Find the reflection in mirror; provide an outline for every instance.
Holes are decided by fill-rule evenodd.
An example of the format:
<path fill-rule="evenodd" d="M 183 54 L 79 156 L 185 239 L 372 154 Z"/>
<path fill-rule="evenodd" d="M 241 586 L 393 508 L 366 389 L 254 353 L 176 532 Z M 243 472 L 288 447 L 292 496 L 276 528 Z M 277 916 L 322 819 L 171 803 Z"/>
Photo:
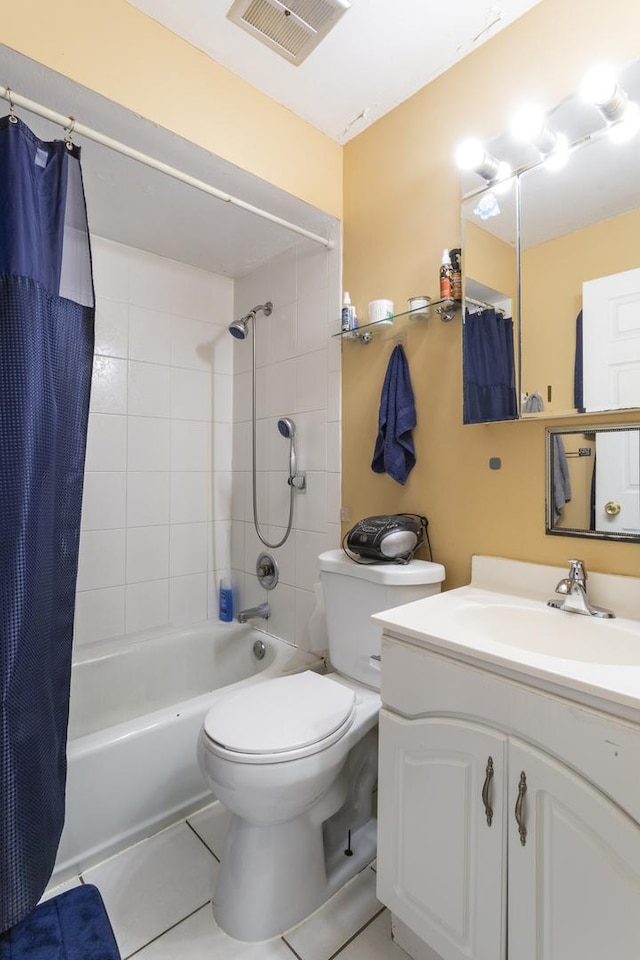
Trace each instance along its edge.
<path fill-rule="evenodd" d="M 518 354 L 518 326 L 514 308 L 517 300 L 516 182 L 512 179 L 501 185 L 499 192 L 485 190 L 462 204 L 464 262 L 463 365 L 464 423 L 474 423 L 517 418 L 517 373 L 515 359 Z M 492 226 L 485 224 L 490 218 Z"/>
<path fill-rule="evenodd" d="M 521 173 L 521 300 L 523 315 L 522 338 L 522 390 L 528 393 L 539 391 L 550 395 L 547 412 L 557 415 L 640 406 L 640 211 L 640 137 L 628 144 L 613 143 L 607 135 L 587 140 L 572 152 L 569 162 L 562 170 L 550 171 L 542 165 Z"/>
<path fill-rule="evenodd" d="M 563 416 L 626 408 L 640 408 L 640 142 L 640 124 L 628 124 L 629 140 L 615 141 L 614 135 L 623 131 L 624 124 L 609 125 L 598 109 L 574 94 L 546 113 L 545 122 L 550 131 L 564 134 L 572 145 L 564 165 L 551 166 L 531 142 L 517 141 L 511 133 L 505 133 L 486 144 L 488 152 L 517 171 L 517 193 L 498 195 L 504 184 L 487 184 L 476 172 L 462 174 L 465 278 L 496 287 L 481 274 L 488 268 L 478 265 L 478 250 L 506 242 L 519 257 L 513 273 L 521 272 L 513 302 L 518 305 L 521 358 L 519 385 L 522 416 Z M 618 70 L 618 80 L 632 104 L 640 104 L 640 59 Z M 513 235 L 505 228 L 509 203 Z M 496 290 L 507 292 L 498 282 Z"/>
<path fill-rule="evenodd" d="M 546 532 L 551 534 L 640 541 L 640 424 L 617 427 L 552 428 L 547 430 L 546 458 L 547 474 Z"/>

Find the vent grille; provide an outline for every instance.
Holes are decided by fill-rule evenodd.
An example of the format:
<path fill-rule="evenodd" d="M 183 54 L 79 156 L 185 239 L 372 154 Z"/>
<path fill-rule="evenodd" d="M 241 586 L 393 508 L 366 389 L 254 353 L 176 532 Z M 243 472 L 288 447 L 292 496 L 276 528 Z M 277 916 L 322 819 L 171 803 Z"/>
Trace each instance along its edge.
<path fill-rule="evenodd" d="M 273 7 L 264 0 L 253 0 L 242 18 L 244 22 L 282 47 L 293 55 L 297 57 L 309 39 L 309 32 L 295 17 L 280 9 Z"/>
<path fill-rule="evenodd" d="M 326 23 L 335 17 L 336 10 L 336 6 L 324 0 L 290 0 L 286 5 L 290 11 L 302 20 L 314 31 L 322 30 Z"/>
<path fill-rule="evenodd" d="M 294 64 L 302 63 L 351 5 L 347 0 L 284 0 L 236 0 L 227 17 Z"/>

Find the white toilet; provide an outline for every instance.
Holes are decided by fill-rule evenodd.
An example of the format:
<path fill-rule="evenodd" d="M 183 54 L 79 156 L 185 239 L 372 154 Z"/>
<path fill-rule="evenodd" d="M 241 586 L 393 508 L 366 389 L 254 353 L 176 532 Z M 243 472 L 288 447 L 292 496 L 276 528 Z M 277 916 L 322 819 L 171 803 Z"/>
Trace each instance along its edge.
<path fill-rule="evenodd" d="M 198 755 L 200 767 L 214 794 L 233 813 L 215 889 L 212 911 L 221 929 L 238 940 L 255 941 L 277 936 L 306 917 L 376 856 L 376 827 L 373 794 L 377 778 L 377 721 L 379 705 L 381 632 L 370 620 L 371 614 L 438 592 L 445 573 L 442 565 L 413 560 L 408 564 L 360 565 L 350 560 L 340 549 L 323 553 L 319 559 L 325 603 L 331 668 L 337 672 L 324 675 L 308 672 L 271 679 L 220 697 L 208 713 L 199 738 Z"/>

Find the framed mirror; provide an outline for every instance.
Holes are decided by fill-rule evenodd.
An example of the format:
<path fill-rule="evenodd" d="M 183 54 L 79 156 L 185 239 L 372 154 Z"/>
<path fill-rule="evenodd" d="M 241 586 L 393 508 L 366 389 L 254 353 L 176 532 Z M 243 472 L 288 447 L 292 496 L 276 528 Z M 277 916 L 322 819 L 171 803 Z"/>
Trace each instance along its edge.
<path fill-rule="evenodd" d="M 640 423 L 621 426 L 581 426 L 568 428 L 556 427 L 546 430 L 546 534 L 640 542 Z"/>
<path fill-rule="evenodd" d="M 478 237 L 509 244 L 516 259 L 516 290 L 513 303 L 518 404 L 520 417 L 559 417 L 625 409 L 640 409 L 640 126 L 629 139 L 619 143 L 611 137 L 615 131 L 594 106 L 585 102 L 576 93 L 546 113 L 545 122 L 552 131 L 564 133 L 570 145 L 564 166 L 552 168 L 531 143 L 518 141 L 508 132 L 488 143 L 487 152 L 511 165 L 517 189 L 500 194 L 507 184 L 485 183 L 478 174 L 464 173 L 462 209 L 465 293 L 472 302 L 475 280 L 483 281 L 483 267 L 478 267 Z M 618 81 L 632 103 L 640 104 L 640 59 L 617 71 Z"/>

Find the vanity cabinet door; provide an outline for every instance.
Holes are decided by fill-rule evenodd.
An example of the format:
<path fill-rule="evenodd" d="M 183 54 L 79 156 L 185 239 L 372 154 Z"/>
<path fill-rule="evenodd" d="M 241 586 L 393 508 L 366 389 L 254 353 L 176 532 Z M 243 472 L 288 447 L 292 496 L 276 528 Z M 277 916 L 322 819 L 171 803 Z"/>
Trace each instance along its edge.
<path fill-rule="evenodd" d="M 504 801 L 506 737 L 481 726 L 452 719 L 421 719 L 407 720 L 382 709 L 380 721 L 379 822 L 377 881 L 379 898 L 403 922 L 445 960 L 499 960 L 505 956 L 506 920 L 504 913 L 506 877 Z M 493 808 L 489 826 L 484 800 Z"/>
<path fill-rule="evenodd" d="M 510 958 L 517 960 L 602 960 L 608 956 L 617 960 L 638 960 L 640 953 L 640 828 L 612 801 L 571 770 L 540 751 L 516 739 L 509 740 L 509 793 L 507 815 L 509 819 L 508 937 Z M 527 780 L 521 810 L 526 836 L 523 846 L 514 812 L 523 772 Z M 637 776 L 637 771 L 629 770 L 629 776 Z"/>

